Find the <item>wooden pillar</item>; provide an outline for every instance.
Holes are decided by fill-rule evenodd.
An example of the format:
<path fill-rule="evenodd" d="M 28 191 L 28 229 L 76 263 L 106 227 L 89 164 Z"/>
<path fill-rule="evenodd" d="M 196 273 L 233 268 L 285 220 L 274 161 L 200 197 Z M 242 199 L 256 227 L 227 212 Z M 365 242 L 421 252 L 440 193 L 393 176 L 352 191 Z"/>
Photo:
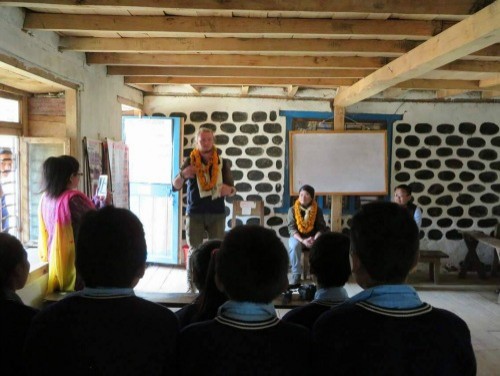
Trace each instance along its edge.
<path fill-rule="evenodd" d="M 331 195 L 331 230 L 336 232 L 340 232 L 342 227 L 341 219 L 342 217 L 342 195 Z M 343 132 L 345 129 L 344 120 L 345 122 L 345 107 L 334 106 L 334 119 L 333 130 L 336 132 Z"/>
<path fill-rule="evenodd" d="M 66 125 L 66 135 L 70 140 L 70 154 L 80 160 L 81 147 L 81 143 L 78 141 L 80 137 L 80 131 L 78 128 L 78 91 L 75 89 L 65 89 Z"/>

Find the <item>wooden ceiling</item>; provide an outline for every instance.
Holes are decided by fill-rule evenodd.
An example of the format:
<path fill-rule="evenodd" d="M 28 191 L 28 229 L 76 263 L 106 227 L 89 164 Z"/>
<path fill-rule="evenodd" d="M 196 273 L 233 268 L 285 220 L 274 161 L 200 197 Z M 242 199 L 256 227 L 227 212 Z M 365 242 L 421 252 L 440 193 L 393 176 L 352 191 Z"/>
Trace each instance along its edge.
<path fill-rule="evenodd" d="M 334 105 L 345 107 L 374 96 L 403 97 L 408 91 L 431 90 L 438 99 L 473 91 L 477 98 L 490 99 L 500 96 L 500 1 L 454 0 L 426 0 L 416 1 L 382 0 L 363 1 L 357 0 L 316 1 L 312 0 L 255 1 L 237 0 L 181 0 L 171 1 L 149 0 L 136 1 L 126 0 L 59 0 L 55 1 L 0 1 L 0 6 L 26 7 L 24 29 L 28 31 L 41 30 L 57 32 L 60 36 L 60 51 L 85 51 L 88 64 L 106 64 L 108 75 L 122 75 L 126 84 L 148 93 L 155 93 L 182 88 L 191 94 L 202 95 L 212 86 L 237 87 L 240 96 L 249 96 L 257 88 L 278 86 L 287 98 L 307 89 L 338 89 Z"/>

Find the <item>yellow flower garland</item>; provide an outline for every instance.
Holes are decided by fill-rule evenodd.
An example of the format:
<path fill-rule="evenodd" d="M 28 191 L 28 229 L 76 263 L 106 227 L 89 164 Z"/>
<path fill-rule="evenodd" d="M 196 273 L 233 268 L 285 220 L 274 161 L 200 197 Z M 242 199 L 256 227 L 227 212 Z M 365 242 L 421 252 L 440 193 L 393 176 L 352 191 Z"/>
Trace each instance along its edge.
<path fill-rule="evenodd" d="M 313 230 L 317 212 L 317 203 L 313 200 L 311 203 L 311 207 L 307 221 L 301 216 L 300 209 L 301 206 L 299 200 L 297 199 L 294 205 L 294 215 L 295 219 L 298 229 L 301 234 L 307 234 Z"/>
<path fill-rule="evenodd" d="M 214 146 L 211 160 L 206 165 L 202 163 L 201 152 L 197 149 L 195 149 L 190 153 L 191 163 L 196 169 L 197 177 L 203 190 L 208 191 L 212 189 L 216 185 L 219 171 L 219 160 L 216 148 Z M 209 182 L 207 181 L 206 176 L 210 171 L 211 167 L 211 178 Z"/>

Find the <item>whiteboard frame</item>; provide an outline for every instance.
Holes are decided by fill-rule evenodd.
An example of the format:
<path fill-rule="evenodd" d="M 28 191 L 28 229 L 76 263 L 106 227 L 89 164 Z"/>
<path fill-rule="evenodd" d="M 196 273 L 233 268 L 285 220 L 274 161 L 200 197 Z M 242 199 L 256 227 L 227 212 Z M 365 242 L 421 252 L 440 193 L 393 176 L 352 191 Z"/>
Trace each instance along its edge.
<path fill-rule="evenodd" d="M 364 196 L 387 195 L 389 186 L 388 169 L 387 130 L 381 131 L 290 131 L 289 136 L 290 195 L 294 196 L 299 194 L 300 187 L 304 184 L 308 184 L 314 187 L 317 195 L 355 195 Z M 335 169 L 335 161 L 348 161 L 348 164 L 343 164 L 341 169 Z M 367 180 L 356 181 L 356 188 L 351 181 L 353 176 Z M 334 145 L 338 145 L 340 150 L 336 149 Z"/>

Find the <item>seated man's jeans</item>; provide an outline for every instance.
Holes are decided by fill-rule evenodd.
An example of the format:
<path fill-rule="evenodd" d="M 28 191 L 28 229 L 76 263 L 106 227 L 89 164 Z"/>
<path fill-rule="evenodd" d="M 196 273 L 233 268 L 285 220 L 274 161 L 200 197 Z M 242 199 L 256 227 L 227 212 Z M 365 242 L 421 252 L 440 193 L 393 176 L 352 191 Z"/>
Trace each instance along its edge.
<path fill-rule="evenodd" d="M 300 276 L 302 272 L 301 261 L 302 247 L 304 246 L 299 241 L 292 236 L 289 239 L 289 246 L 288 250 L 290 262 L 292 277 L 293 275 L 293 283 L 298 283 L 300 279 Z M 297 281 L 294 279 L 298 279 Z"/>

